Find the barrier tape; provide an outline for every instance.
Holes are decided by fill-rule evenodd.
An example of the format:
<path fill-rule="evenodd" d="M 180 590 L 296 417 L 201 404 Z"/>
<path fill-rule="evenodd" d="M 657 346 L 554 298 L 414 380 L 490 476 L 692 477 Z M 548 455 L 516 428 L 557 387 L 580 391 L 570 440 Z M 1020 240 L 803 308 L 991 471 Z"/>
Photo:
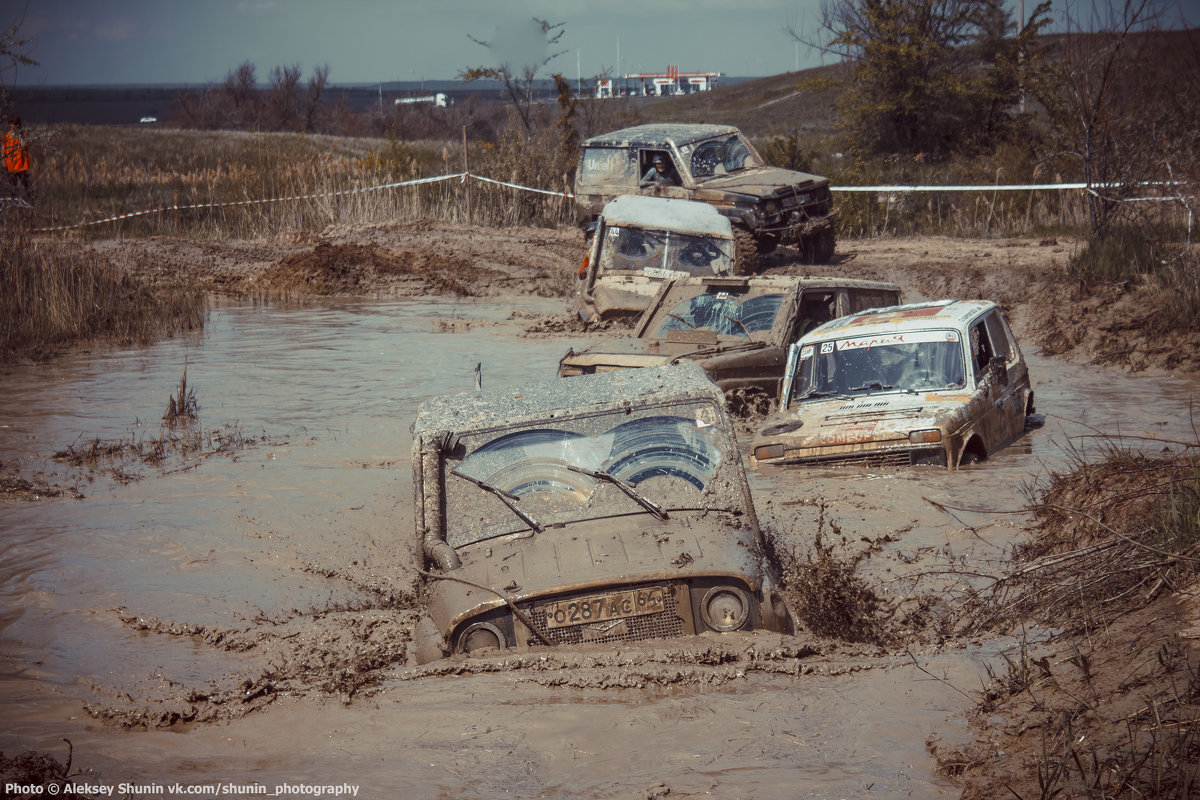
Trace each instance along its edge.
<path fill-rule="evenodd" d="M 135 211 L 98 219 L 71 224 L 39 228 L 34 232 L 52 232 L 70 230 L 164 212 L 254 205 L 352 195 L 408 186 L 437 183 L 457 179 L 465 185 L 467 178 L 515 189 L 574 200 L 576 194 L 546 190 L 462 172 L 433 177 L 388 183 L 354 189 L 257 199 L 174 205 Z M 919 185 L 841 186 L 830 186 L 832 192 L 869 192 L 874 193 L 1031 191 L 1042 190 L 1082 190 L 1101 198 L 1097 188 L 1119 188 L 1125 184 L 1056 183 L 1052 184 L 988 185 L 953 185 L 949 186 Z M 1128 198 L 1124 201 L 1181 201 L 1192 196 L 1148 196 L 1137 198 Z M 1181 186 L 1184 181 L 1148 181 L 1133 184 L 1137 186 Z"/>
<path fill-rule="evenodd" d="M 176 204 L 126 213 L 95 220 L 85 221 L 73 224 L 39 228 L 34 232 L 49 232 L 69 230 L 162 212 L 253 205 L 351 195 L 413 185 L 427 184 L 468 177 L 467 173 L 456 174 L 404 181 L 346 190 L 339 190 L 302 195 L 283 196 L 271 198 L 187 204 L 183 205 Z"/>

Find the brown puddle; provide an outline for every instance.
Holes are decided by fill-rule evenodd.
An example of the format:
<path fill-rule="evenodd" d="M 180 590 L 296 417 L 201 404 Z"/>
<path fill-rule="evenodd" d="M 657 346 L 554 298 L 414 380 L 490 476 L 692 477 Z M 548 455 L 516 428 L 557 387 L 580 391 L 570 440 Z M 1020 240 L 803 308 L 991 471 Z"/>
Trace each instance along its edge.
<path fill-rule="evenodd" d="M 924 742 L 935 729 L 946 742 L 967 734 L 960 715 L 1004 641 L 942 642 L 924 626 L 964 585 L 960 570 L 998 564 L 1021 532 L 1025 485 L 1065 466 L 1071 450 L 1095 444 L 1078 436 L 1099 432 L 1191 440 L 1188 403 L 1198 386 L 1180 379 L 1141 377 L 1029 358 L 1042 426 L 981 465 L 955 472 L 767 471 L 750 475 L 760 518 L 781 555 L 804 556 L 817 533 L 898 611 L 884 647 L 809 637 L 757 637 L 546 653 L 408 668 L 404 657 L 415 609 L 409 424 L 423 398 L 473 388 L 476 363 L 492 386 L 553 377 L 561 353 L 581 340 L 526 337 L 511 305 L 332 302 L 308 308 L 238 305 L 215 309 L 206 335 L 139 350 L 69 356 L 46 366 L 6 368 L 0 406 L 0 449 L 5 474 L 65 492 L 38 500 L 0 501 L 0 750 L 10 756 L 32 748 L 66 759 L 64 736 L 74 742 L 74 764 L 105 784 L 264 784 L 354 784 L 362 797 L 433 796 L 645 797 L 711 795 L 729 797 L 947 796 L 956 791 L 934 772 Z M 160 463 L 116 458 L 125 480 L 50 458 L 78 441 L 152 441 L 185 365 L 200 406 L 199 431 L 234 430 L 245 438 L 238 449 L 173 455 Z"/>

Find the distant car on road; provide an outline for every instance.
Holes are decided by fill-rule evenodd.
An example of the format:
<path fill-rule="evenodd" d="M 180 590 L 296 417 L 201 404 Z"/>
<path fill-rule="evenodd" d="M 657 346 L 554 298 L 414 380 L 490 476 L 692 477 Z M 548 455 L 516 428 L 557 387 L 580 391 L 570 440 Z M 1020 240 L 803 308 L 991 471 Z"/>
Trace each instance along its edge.
<path fill-rule="evenodd" d="M 768 165 L 736 126 L 706 124 L 662 123 L 641 125 L 594 136 L 583 142 L 575 181 L 576 205 L 580 223 L 585 225 L 599 215 L 604 205 L 618 195 L 649 194 L 664 197 L 694 200 L 711 204 L 732 221 L 738 245 L 736 256 L 738 274 L 753 274 L 758 271 L 758 255 L 772 251 L 779 244 L 795 244 L 811 263 L 827 263 L 835 250 L 832 198 L 827 178 Z M 645 181 L 660 156 L 667 163 L 662 180 Z"/>
<path fill-rule="evenodd" d="M 679 278 L 664 283 L 639 321 L 633 338 L 614 338 L 577 352 L 570 349 L 559 363 L 559 375 L 565 377 L 691 360 L 703 367 L 712 380 L 727 393 L 732 409 L 765 411 L 778 397 L 789 345 L 808 330 L 838 316 L 875 307 L 893 305 L 902 301 L 900 287 L 891 283 L 827 277 L 748 277 Z"/>
<path fill-rule="evenodd" d="M 434 398 L 421 405 L 412 432 L 417 545 L 423 563 L 430 624 L 417 637 L 415 660 L 423 663 L 449 653 L 475 655 L 505 650 L 587 643 L 619 643 L 714 632 L 752 630 L 793 631 L 792 617 L 777 590 L 723 396 L 696 364 L 684 364 Z"/>
<path fill-rule="evenodd" d="M 950 468 L 985 459 L 1023 435 L 1027 415 L 1034 413 L 1034 396 L 1027 365 L 1007 323 L 996 303 L 980 300 L 944 300 L 869 311 L 836 319 L 806 334 L 789 352 L 780 410 L 766 420 L 752 443 L 751 464 L 783 464 L 892 466 L 935 465 Z"/>
<path fill-rule="evenodd" d="M 576 309 L 582 319 L 635 318 L 642 313 L 665 280 L 690 276 L 715 276 L 732 274 L 734 266 L 734 241 L 730 222 L 710 205 L 684 200 L 622 195 L 606 204 L 594 227 L 587 257 L 576 276 Z"/>

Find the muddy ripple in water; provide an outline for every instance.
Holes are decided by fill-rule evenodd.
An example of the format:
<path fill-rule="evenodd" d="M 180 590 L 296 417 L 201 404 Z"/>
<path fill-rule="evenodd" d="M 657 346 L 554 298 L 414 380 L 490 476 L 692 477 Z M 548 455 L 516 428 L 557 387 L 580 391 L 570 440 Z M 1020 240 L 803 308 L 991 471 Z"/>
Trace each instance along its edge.
<path fill-rule="evenodd" d="M 701 642 L 688 646 L 568 653 L 525 664 L 503 659 L 475 667 L 403 668 L 413 589 L 409 424 L 424 397 L 471 388 L 478 361 L 490 385 L 552 377 L 557 359 L 572 341 L 523 338 L 505 306 L 347 303 L 306 309 L 235 306 L 216 310 L 206 335 L 136 351 L 67 358 L 46 367 L 8 369 L 0 405 L 0 447 L 5 464 L 53 483 L 79 486 L 87 497 L 0 506 L 0 709 L 0 750 L 61 752 L 63 735 L 75 741 L 76 760 L 108 781 L 209 783 L 214 780 L 359 784 L 365 796 L 498 795 L 629 797 L 700 794 L 764 797 L 939 796 L 951 790 L 931 773 L 923 742 L 934 729 L 953 740 L 963 698 L 954 687 L 977 688 L 981 661 L 998 646 L 900 651 L 814 640 Z M 1044 426 L 985 465 L 955 473 L 763 472 L 751 478 L 761 518 L 781 549 L 805 550 L 818 528 L 886 594 L 919 596 L 938 565 L 997 563 L 1021 526 L 1022 485 L 1064 465 L 1077 437 L 1095 430 L 1191 439 L 1186 406 L 1195 386 L 1181 380 L 1139 378 L 1031 359 Z M 198 396 L 202 429 L 231 425 L 259 439 L 236 454 L 209 457 L 165 478 L 153 466 L 136 466 L 141 479 L 128 484 L 84 477 L 46 458 L 82 437 L 115 440 L 153 434 L 185 364 Z"/>

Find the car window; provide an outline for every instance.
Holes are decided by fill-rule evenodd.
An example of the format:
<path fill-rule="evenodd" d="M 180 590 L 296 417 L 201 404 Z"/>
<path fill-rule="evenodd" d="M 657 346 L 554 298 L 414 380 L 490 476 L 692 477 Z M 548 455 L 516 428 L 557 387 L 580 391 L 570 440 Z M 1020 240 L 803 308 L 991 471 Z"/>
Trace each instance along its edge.
<path fill-rule="evenodd" d="M 746 338 L 756 332 L 771 330 L 784 298 L 783 294 L 763 294 L 745 298 L 726 292 L 699 295 L 679 303 L 660 316 L 662 321 L 650 335 L 654 338 L 666 338 L 670 330 L 710 330 L 721 336 Z"/>
<path fill-rule="evenodd" d="M 799 314 L 800 320 L 795 336 L 798 338 L 808 331 L 839 316 L 836 307 L 836 292 L 829 290 L 805 290 L 802 295 Z"/>
<path fill-rule="evenodd" d="M 969 332 L 969 341 L 973 374 L 977 384 L 981 382 L 986 372 L 987 365 L 993 356 L 994 352 L 983 320 L 972 325 Z"/>
<path fill-rule="evenodd" d="M 636 165 L 625 148 L 584 147 L 581 168 L 581 178 L 588 182 L 607 183 L 633 183 L 637 181 Z"/>
<path fill-rule="evenodd" d="M 604 476 L 609 476 L 637 489 L 638 494 L 666 508 L 696 508 L 726 455 L 729 441 L 709 408 L 699 403 L 564 421 L 560 427 L 543 427 L 510 432 L 464 436 L 462 443 L 468 454 L 456 463 L 449 458 L 445 464 L 445 508 L 454 510 L 446 519 L 447 542 L 455 547 L 528 529 L 529 525 L 522 514 L 544 526 L 645 511 L 642 506 Z M 725 491 L 718 480 L 713 491 Z"/>
<path fill-rule="evenodd" d="M 691 146 L 690 169 L 693 178 L 700 179 L 722 176 L 746 168 L 761 166 L 761 162 L 740 135 L 736 134 L 702 142 Z"/>
<path fill-rule="evenodd" d="M 933 330 L 859 339 L 843 339 L 807 344 L 800 348 L 790 400 L 797 401 L 833 396 L 850 396 L 871 392 L 900 390 L 914 393 L 963 388 L 964 382 L 960 336 L 954 331 Z"/>
<path fill-rule="evenodd" d="M 731 271 L 734 257 L 732 241 L 718 239 L 673 231 L 655 230 L 634 227 L 608 226 L 604 231 L 605 240 L 599 260 L 599 275 L 608 272 L 639 272 L 647 275 L 646 270 L 662 269 L 694 276 L 706 276 Z"/>
<path fill-rule="evenodd" d="M 993 352 L 1002 357 L 1005 362 L 1012 361 L 1012 355 L 1009 346 L 1009 339 L 998 311 L 988 314 L 985 321 L 992 344 Z"/>
<path fill-rule="evenodd" d="M 849 314 L 874 308 L 880 308 L 894 305 L 899 302 L 898 292 L 887 290 L 874 290 L 850 288 L 847 292 L 848 308 L 845 313 Z"/>

